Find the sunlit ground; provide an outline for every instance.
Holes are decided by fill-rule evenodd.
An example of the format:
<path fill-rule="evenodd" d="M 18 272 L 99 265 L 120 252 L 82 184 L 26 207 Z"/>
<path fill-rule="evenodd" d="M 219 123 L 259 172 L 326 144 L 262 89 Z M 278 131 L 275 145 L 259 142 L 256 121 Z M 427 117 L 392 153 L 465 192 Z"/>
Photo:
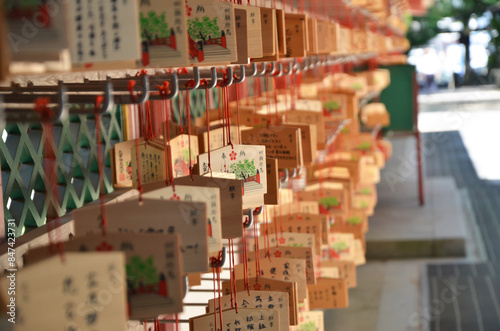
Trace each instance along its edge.
<path fill-rule="evenodd" d="M 419 128 L 421 132 L 458 131 L 459 132 L 471 158 L 479 178 L 486 180 L 500 180 L 500 92 L 495 90 L 462 91 L 458 90 L 456 92 L 440 93 L 419 98 L 421 111 L 419 117 Z"/>

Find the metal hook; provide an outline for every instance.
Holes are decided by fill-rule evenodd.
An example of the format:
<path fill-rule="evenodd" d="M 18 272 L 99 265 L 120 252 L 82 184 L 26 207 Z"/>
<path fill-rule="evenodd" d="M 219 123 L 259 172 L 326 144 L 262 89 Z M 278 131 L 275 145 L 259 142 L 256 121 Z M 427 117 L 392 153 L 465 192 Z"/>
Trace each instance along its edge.
<path fill-rule="evenodd" d="M 275 66 L 275 62 L 269 62 L 271 63 L 267 63 L 269 64 L 269 69 L 267 70 L 266 68 L 266 74 L 272 75 L 274 74 L 276 70 Z M 266 67 L 267 69 L 267 66 Z"/>
<path fill-rule="evenodd" d="M 183 280 L 184 280 L 183 283 L 183 289 L 184 291 L 183 298 L 185 298 L 187 294 L 189 289 L 188 284 L 188 276 L 186 275 L 184 275 Z"/>
<path fill-rule="evenodd" d="M 68 110 L 66 88 L 63 84 L 59 83 L 57 87 L 56 93 L 46 94 L 36 94 L 32 93 L 26 94 L 17 92 L 3 95 L 3 100 L 4 104 L 3 111 L 6 122 L 41 122 L 42 119 L 40 115 L 34 112 L 33 105 L 38 98 L 48 98 L 51 104 L 56 104 L 59 106 L 52 108 L 53 112 L 53 122 L 67 118 L 68 114 Z M 8 104 L 29 104 L 24 107 L 9 107 Z"/>
<path fill-rule="evenodd" d="M 261 70 L 256 73 L 256 76 L 264 76 L 267 68 L 266 67 L 266 62 L 262 62 L 261 65 Z"/>
<path fill-rule="evenodd" d="M 279 77 L 283 76 L 283 63 L 279 62 L 278 64 L 278 68 L 274 75 L 275 77 Z"/>
<path fill-rule="evenodd" d="M 157 94 L 151 94 L 150 99 L 153 100 L 168 100 L 172 99 L 176 97 L 179 91 L 178 74 L 175 72 L 165 75 L 150 76 L 150 84 L 158 86 L 162 85 L 170 79 L 168 87 L 169 91 L 168 95 L 162 95 L 161 93 Z"/>
<path fill-rule="evenodd" d="M 240 77 L 234 77 L 234 80 L 236 84 L 242 83 L 245 79 L 246 76 L 245 67 L 244 65 L 240 65 Z M 235 74 L 234 74 L 235 76 L 237 75 Z"/>
<path fill-rule="evenodd" d="M 254 219 L 254 215 L 252 210 L 251 209 L 248 209 L 244 210 L 243 214 L 246 218 L 247 219 L 243 222 L 243 226 L 247 229 L 251 227 L 253 223 Z"/>
<path fill-rule="evenodd" d="M 301 70 L 300 64 L 297 59 L 298 58 L 294 58 L 293 61 L 293 70 L 291 74 L 295 73 L 299 73 Z"/>
<path fill-rule="evenodd" d="M 100 108 L 98 111 L 99 114 L 103 114 L 110 111 L 114 105 L 113 94 L 113 86 L 111 80 L 101 82 L 104 95 L 104 101 L 100 104 Z M 68 94 L 68 104 L 90 104 L 95 102 L 91 98 L 96 98 L 96 95 L 69 94 Z M 90 90 L 82 89 L 82 84 L 67 84 L 66 88 L 68 92 L 80 92 L 85 91 L 94 92 L 96 88 L 89 86 Z M 95 114 L 95 109 L 90 110 L 86 107 L 81 107 L 79 108 L 71 109 L 71 113 L 84 114 Z"/>
<path fill-rule="evenodd" d="M 233 73 L 233 69 L 232 67 L 228 67 L 227 70 L 227 81 L 225 85 L 223 86 L 228 87 L 232 85 L 234 80 Z"/>
<path fill-rule="evenodd" d="M 260 207 L 256 207 L 253 211 L 254 212 L 252 212 L 254 216 L 257 216 L 262 214 L 263 210 L 263 206 L 261 205 Z"/>
<path fill-rule="evenodd" d="M 281 170 L 279 174 L 280 182 L 284 183 L 288 182 L 289 178 L 289 172 L 287 168 L 285 168 L 282 172 Z"/>
<path fill-rule="evenodd" d="M 315 68 L 315 64 L 313 60 L 313 57 L 309 58 L 308 59 L 308 64 L 306 68 L 308 69 L 306 70 L 311 70 Z"/>
<path fill-rule="evenodd" d="M 309 66 L 309 62 L 308 58 L 303 58 L 302 61 L 302 63 L 300 63 L 300 71 L 307 71 Z"/>
<path fill-rule="evenodd" d="M 132 80 L 140 83 L 135 86 L 139 85 L 143 88 L 133 96 L 129 93 L 125 94 L 119 94 L 114 96 L 114 102 L 117 104 L 141 104 L 146 102 L 149 98 L 150 93 L 149 76 L 145 74 L 135 77 L 130 77 L 124 78 L 112 79 L 108 77 L 108 80 L 112 80 L 115 91 L 119 91 L 123 92 L 127 91 L 128 87 L 128 83 Z"/>
<path fill-rule="evenodd" d="M 252 63 L 251 66 L 251 72 L 249 73 L 246 72 L 246 69 L 245 72 L 246 77 L 254 77 L 257 73 L 257 65 L 256 63 Z"/>
<path fill-rule="evenodd" d="M 294 69 L 294 63 L 290 61 L 290 62 L 286 63 L 288 64 L 288 68 L 284 70 L 284 74 L 288 76 L 292 74 Z"/>
<path fill-rule="evenodd" d="M 221 256 L 220 262 L 219 260 L 217 265 L 212 261 L 210 261 L 210 267 L 214 268 L 217 267 L 222 268 L 225 262 L 226 258 L 226 247 L 222 247 Z"/>
<path fill-rule="evenodd" d="M 197 89 L 200 85 L 200 80 L 201 82 L 199 68 L 197 67 L 193 67 L 194 82 L 195 83 L 187 87 L 188 82 L 191 82 L 191 79 L 186 77 L 179 77 L 179 81 L 180 80 L 183 82 L 179 82 L 181 89 L 186 90 L 192 90 Z M 184 79 L 185 81 L 187 79 L 187 80 L 184 84 Z"/>

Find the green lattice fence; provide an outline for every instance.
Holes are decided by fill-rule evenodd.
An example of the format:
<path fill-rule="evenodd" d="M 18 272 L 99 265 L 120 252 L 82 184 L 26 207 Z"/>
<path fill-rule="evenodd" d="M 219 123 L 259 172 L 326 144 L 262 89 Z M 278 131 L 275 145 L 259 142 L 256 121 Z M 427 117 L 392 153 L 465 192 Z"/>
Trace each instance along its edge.
<path fill-rule="evenodd" d="M 47 214 L 45 180 L 43 161 L 42 129 L 40 124 L 15 124 L 11 123 L 0 129 L 2 136 L 0 144 L 3 195 L 5 220 L 14 219 L 17 226 L 16 234 L 21 236 L 24 232 L 45 224 Z M 57 204 L 59 215 L 63 215 L 99 197 L 99 183 L 97 145 L 95 139 L 95 116 L 72 115 L 65 122 L 54 124 L 54 138 L 57 149 L 58 193 L 59 200 Z M 123 140 L 121 107 L 117 107 L 112 112 L 101 117 L 101 125 L 103 148 L 105 164 L 105 184 L 107 193 L 112 192 L 111 167 L 109 150 L 114 144 Z M 194 117 L 200 116 L 205 108 L 205 95 L 203 89 L 190 92 L 190 99 L 191 111 Z M 173 100 L 174 113 L 178 115 L 177 100 Z M 217 91 L 213 90 L 215 101 Z"/>

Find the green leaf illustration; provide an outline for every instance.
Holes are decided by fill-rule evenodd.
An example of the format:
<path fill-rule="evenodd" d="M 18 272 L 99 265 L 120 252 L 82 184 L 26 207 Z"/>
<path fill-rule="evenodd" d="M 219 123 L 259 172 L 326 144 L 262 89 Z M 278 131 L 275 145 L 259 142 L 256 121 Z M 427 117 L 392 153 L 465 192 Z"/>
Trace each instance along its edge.
<path fill-rule="evenodd" d="M 159 282 L 159 278 L 158 273 L 154 265 L 153 255 L 143 260 L 140 256 L 132 256 L 129 262 L 126 266 L 127 276 L 132 282 L 134 287 L 136 287 L 140 284 L 145 285 L 154 284 Z"/>
<path fill-rule="evenodd" d="M 328 209 L 331 207 L 337 207 L 339 204 L 338 198 L 336 197 L 329 196 L 329 197 L 320 198 L 318 202 L 321 205 Z"/>
<path fill-rule="evenodd" d="M 157 38 L 161 38 L 170 37 L 170 31 L 168 23 L 166 21 L 166 15 L 164 11 L 160 14 L 151 9 L 146 15 L 141 12 L 140 15 L 141 39 L 151 41 Z"/>
<path fill-rule="evenodd" d="M 361 224 L 362 220 L 360 217 L 354 216 L 352 217 L 350 217 L 346 219 L 346 222 L 352 225 L 357 225 Z"/>

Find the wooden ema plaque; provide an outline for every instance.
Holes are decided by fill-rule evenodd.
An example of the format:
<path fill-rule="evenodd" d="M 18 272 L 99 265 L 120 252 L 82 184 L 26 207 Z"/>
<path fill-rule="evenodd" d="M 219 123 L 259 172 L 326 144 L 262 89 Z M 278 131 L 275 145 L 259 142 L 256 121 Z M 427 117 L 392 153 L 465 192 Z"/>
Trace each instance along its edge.
<path fill-rule="evenodd" d="M 177 178 L 173 181 L 177 184 L 182 185 L 188 185 L 210 187 L 219 188 L 220 194 L 222 237 L 225 239 L 242 237 L 243 233 L 242 222 L 243 217 L 242 206 L 242 201 L 243 183 L 241 180 L 220 178 L 207 176 L 200 176 L 194 175 L 193 177 L 189 176 Z"/>
<path fill-rule="evenodd" d="M 299 314 L 299 325 L 290 327 L 288 331 L 301 331 L 308 330 L 321 331 L 325 331 L 324 324 L 324 311 L 301 311 Z"/>
<path fill-rule="evenodd" d="M 315 284 L 315 256 L 312 248 L 304 247 L 275 246 L 275 247 L 268 248 L 272 258 L 302 259 L 306 260 L 306 279 L 308 284 Z M 249 263 L 256 260 L 255 252 L 248 252 L 248 259 Z M 261 260 L 261 264 L 265 256 L 266 252 L 265 250 L 261 249 L 259 253 Z"/>
<path fill-rule="evenodd" d="M 264 247 L 266 241 L 268 240 L 270 246 L 281 246 L 304 247 L 308 247 L 313 248 L 316 254 L 320 254 L 321 249 L 321 242 L 317 241 L 314 234 L 306 233 L 280 232 L 276 233 L 273 235 L 270 234 L 268 239 L 263 236 L 259 236 L 259 247 Z M 249 240 L 251 250 L 255 250 L 255 244 L 253 238 Z"/>
<path fill-rule="evenodd" d="M 279 311 L 275 309 L 240 308 L 238 310 L 234 309 L 222 310 L 222 318 L 223 326 L 219 326 L 219 315 L 216 316 L 212 313 L 194 317 L 189 319 L 189 327 L 190 331 L 231 331 L 254 330 L 260 330 L 265 329 L 271 331 L 280 331 L 280 320 Z"/>
<path fill-rule="evenodd" d="M 165 165 L 165 152 L 163 148 L 159 148 L 158 144 L 155 144 L 151 142 L 146 142 L 142 141 L 139 145 L 139 153 L 140 157 L 139 159 L 140 173 L 138 167 L 136 153 L 137 155 L 136 148 L 137 146 L 134 141 L 131 145 L 131 149 L 130 153 L 131 163 L 132 183 L 134 188 L 138 187 L 139 173 L 141 177 L 141 185 L 161 181 L 167 179 L 167 169 Z"/>
<path fill-rule="evenodd" d="M 120 251 L 124 253 L 125 257 L 127 276 L 127 296 L 129 304 L 129 319 L 137 319 L 154 318 L 161 314 L 177 313 L 182 312 L 183 285 L 182 280 L 183 269 L 181 264 L 180 239 L 178 235 L 152 234 L 131 234 L 109 233 L 104 237 L 100 234 L 78 237 L 65 243 L 63 248 L 67 252 L 99 252 Z M 26 265 L 30 265 L 51 256 L 49 247 L 42 247 L 34 250 L 29 250 L 25 258 Z"/>
<path fill-rule="evenodd" d="M 209 253 L 215 254 L 222 250 L 221 223 L 220 194 L 219 188 L 197 186 L 175 185 L 175 191 L 173 186 L 164 187 L 159 189 L 143 193 L 143 198 L 162 200 L 170 200 L 198 202 L 205 203 L 207 207 L 207 215 L 208 249 Z"/>
<path fill-rule="evenodd" d="M 346 222 L 344 217 L 336 217 L 334 223 L 329 227 L 329 232 L 335 232 L 350 233 L 354 235 L 354 238 L 360 240 L 362 243 L 364 250 L 366 249 L 365 237 L 365 233 L 363 230 L 362 224 L 350 223 Z"/>
<path fill-rule="evenodd" d="M 305 222 L 313 221 L 320 222 L 321 226 L 321 244 L 327 244 L 328 242 L 328 231 L 325 230 L 329 228 L 330 220 L 330 216 L 326 215 L 315 214 L 299 213 L 296 213 L 288 215 L 288 219 L 291 221 L 307 221 Z"/>
<path fill-rule="evenodd" d="M 130 64 L 140 59 L 139 17 L 137 3 L 132 1 L 122 2 L 85 2 L 85 4 L 69 1 L 61 11 L 65 11 L 67 16 L 66 27 L 68 34 L 69 48 L 71 52 L 71 63 L 80 65 L 86 69 L 95 69 L 106 66 L 108 70 L 112 67 Z M 80 20 L 73 19 L 80 16 Z"/>
<path fill-rule="evenodd" d="M 309 305 L 310 309 L 324 309 L 347 308 L 349 304 L 348 290 L 344 279 L 329 279 L 327 278 L 323 279 L 317 279 L 317 284 L 312 285 L 308 285 L 309 301 Z"/>
<path fill-rule="evenodd" d="M 297 294 L 299 302 L 302 302 L 307 297 L 305 260 L 300 259 L 278 258 L 273 257 L 270 259 L 266 257 L 261 257 L 260 262 L 260 266 L 261 272 L 259 276 L 260 277 L 296 282 L 297 284 Z M 239 279 L 244 278 L 244 264 L 240 264 L 235 266 L 236 278 Z M 248 263 L 248 277 L 254 277 L 257 275 L 255 263 Z"/>
<path fill-rule="evenodd" d="M 186 3 L 188 36 L 188 47 L 191 64 L 198 65 L 219 64 L 237 61 L 237 50 L 234 13 L 234 8 L 232 3 L 213 0 L 187 0 Z"/>
<path fill-rule="evenodd" d="M 292 57 L 297 58 L 306 56 L 306 52 L 308 40 L 307 25 L 307 19 L 306 15 L 302 14 L 295 14 L 285 13 L 285 27 L 286 47 L 286 51 L 284 57 Z"/>
<path fill-rule="evenodd" d="M 303 162 L 305 166 L 312 164 L 315 161 L 317 149 L 317 140 L 316 129 L 315 125 L 311 124 L 288 123 L 284 123 L 283 126 L 295 128 L 300 129 L 303 158 Z"/>
<path fill-rule="evenodd" d="M 266 157 L 278 159 L 278 168 L 297 168 L 303 165 L 301 138 L 300 129 L 290 127 L 278 126 L 268 126 L 261 128 L 257 128 L 241 131 L 242 143 L 252 145 L 263 145 L 266 149 Z"/>
<path fill-rule="evenodd" d="M 262 291 L 269 292 L 276 292 L 274 291 L 284 292 L 288 293 L 289 297 L 289 325 L 298 325 L 298 307 L 297 288 L 297 284 L 294 282 L 278 280 L 259 277 L 258 279 L 254 278 L 249 278 L 249 284 L 250 290 Z M 223 281 L 222 283 L 223 291 L 224 295 L 230 295 L 231 291 L 230 289 L 231 281 Z M 236 279 L 236 289 L 239 293 L 239 291 L 245 291 L 245 281 L 242 279 Z"/>
<path fill-rule="evenodd" d="M 319 43 L 317 33 L 317 20 L 312 18 L 308 18 L 307 21 L 308 39 L 309 43 L 308 41 L 307 55 L 314 55 L 319 53 Z"/>
<path fill-rule="evenodd" d="M 286 240 L 282 239 L 282 233 L 290 232 L 298 235 L 303 234 L 309 234 L 314 236 L 314 242 L 321 243 L 323 230 L 323 224 L 319 222 L 315 221 L 308 222 L 300 221 L 294 221 L 284 220 L 288 217 L 283 216 L 283 221 L 280 221 L 280 217 L 274 220 L 269 226 L 269 237 L 275 237 L 274 241 L 278 236 L 278 242 L 281 247 L 281 242 L 286 242 Z M 318 248 L 316 245 L 315 247 L 311 247 L 316 252 Z M 310 246 L 302 246 L 304 247 L 308 247 Z M 320 247 L 322 245 L 317 245 Z"/>
<path fill-rule="evenodd" d="M 188 36 L 186 24 L 186 11 L 182 2 L 174 0 L 151 0 L 139 2 L 139 14 L 141 37 L 142 59 L 142 66 L 155 67 L 184 67 L 190 64 L 188 52 Z"/>
<path fill-rule="evenodd" d="M 346 205 L 347 198 L 347 193 L 342 183 L 336 183 L 328 182 L 326 183 L 308 185 L 300 194 L 300 201 L 318 201 L 321 214 L 334 215 L 345 215 L 346 211 L 350 206 Z"/>
<path fill-rule="evenodd" d="M 178 233 L 181 237 L 181 249 L 183 260 L 184 272 L 208 272 L 208 249 L 207 240 L 208 236 L 206 222 L 207 217 L 205 204 L 185 201 L 165 201 L 150 199 L 144 199 L 140 205 L 138 199 L 106 205 L 105 209 L 107 221 L 107 233 L 160 233 L 167 234 Z M 72 212 L 75 225 L 75 236 L 83 236 L 94 233 L 101 234 L 101 205 L 83 207 Z"/>
<path fill-rule="evenodd" d="M 287 330 L 289 327 L 289 298 L 287 292 L 257 291 L 243 291 L 241 292 L 237 292 L 235 298 L 238 308 L 273 309 L 278 310 L 280 319 L 280 330 Z M 214 311 L 218 311 L 218 299 L 211 299 L 208 301 L 207 312 L 212 314 Z M 221 306 L 223 311 L 231 308 L 231 296 L 221 296 Z"/>
<path fill-rule="evenodd" d="M 277 27 L 275 9 L 265 8 L 260 8 L 261 16 L 261 21 L 262 43 L 262 48 L 264 57 L 269 56 L 275 56 L 278 51 L 277 47 L 276 38 L 276 31 Z"/>
<path fill-rule="evenodd" d="M 258 7 L 243 5 L 234 5 L 235 10 L 238 9 L 242 9 L 246 11 L 247 39 L 248 58 L 258 58 L 263 57 L 263 51 L 262 32 L 261 19 L 260 8 Z"/>
<path fill-rule="evenodd" d="M 235 174 L 237 179 L 243 180 L 244 196 L 254 196 L 259 195 L 263 196 L 267 191 L 267 176 L 265 159 L 266 155 L 265 146 L 253 145 L 235 145 L 224 147 L 211 151 L 211 168 L 213 172 L 230 173 Z M 210 170 L 208 167 L 208 154 L 205 153 L 198 156 L 198 160 L 201 174 L 210 174 Z"/>
<path fill-rule="evenodd" d="M 351 261 L 355 261 L 355 248 L 354 235 L 350 233 L 330 232 L 329 235 L 329 241 L 328 245 L 323 247 L 324 249 L 322 255 L 322 260 L 332 260 Z"/>
<path fill-rule="evenodd" d="M 122 331 L 126 328 L 127 314 L 125 265 L 124 253 L 118 252 L 78 253 L 68 252 L 65 256 L 64 263 L 59 255 L 47 259 L 18 271 L 16 275 L 16 330 L 99 330 Z M 2 290 L 7 293 L 9 286 L 8 278 L 4 278 L 2 282 Z"/>
<path fill-rule="evenodd" d="M 248 48 L 248 33 L 247 10 L 239 8 L 234 8 L 235 24 L 236 41 L 237 51 L 237 60 L 230 64 L 239 64 L 244 65 L 249 63 Z"/>
<path fill-rule="evenodd" d="M 267 192 L 264 196 L 264 203 L 267 205 L 278 205 L 279 201 L 279 190 L 280 188 L 279 177 L 278 160 L 276 159 L 266 157 L 267 184 Z"/>
<path fill-rule="evenodd" d="M 352 261 L 341 261 L 330 260 L 326 261 L 322 261 L 321 264 L 322 267 L 337 267 L 339 271 L 339 278 L 346 280 L 346 284 L 348 288 L 355 288 L 357 285 L 357 271 L 355 263 Z"/>
<path fill-rule="evenodd" d="M 289 111 L 284 114 L 286 119 L 284 123 L 297 123 L 312 124 L 316 126 L 317 144 L 317 149 L 321 150 L 325 149 L 326 139 L 326 135 L 324 118 L 322 113 L 309 111 L 301 111 L 298 110 L 294 111 Z"/>

